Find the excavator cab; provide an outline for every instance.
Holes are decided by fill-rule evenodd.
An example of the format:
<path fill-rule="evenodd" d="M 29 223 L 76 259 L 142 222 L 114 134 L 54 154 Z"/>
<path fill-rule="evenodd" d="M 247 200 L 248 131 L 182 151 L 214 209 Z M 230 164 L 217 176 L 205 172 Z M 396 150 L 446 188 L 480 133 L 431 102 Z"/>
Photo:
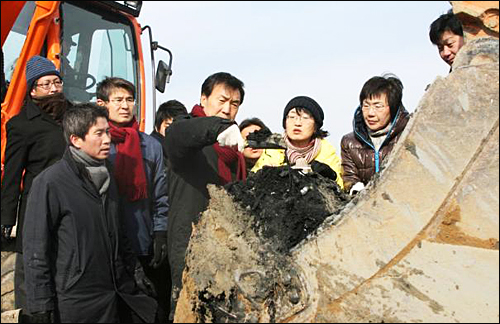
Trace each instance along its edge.
<path fill-rule="evenodd" d="M 120 77 L 129 80 L 137 87 L 140 83 L 139 68 L 137 62 L 138 55 L 136 41 L 133 31 L 134 26 L 125 16 L 115 14 L 110 10 L 103 11 L 99 6 L 89 5 L 85 2 L 62 2 L 59 7 L 59 18 L 56 18 L 59 26 L 59 37 L 55 41 L 59 46 L 59 52 L 54 55 L 59 59 L 59 67 L 64 83 L 64 92 L 67 98 L 74 102 L 96 101 L 96 84 L 106 76 Z M 7 38 L 3 47 L 4 57 L 6 65 L 10 67 L 6 76 L 7 85 L 10 80 L 25 39 L 35 7 L 35 2 L 26 2 L 11 32 Z M 47 57 L 48 39 L 43 46 L 40 55 Z M 137 96 L 142 95 L 138 91 Z M 136 98 L 139 103 L 140 98 Z"/>
<path fill-rule="evenodd" d="M 141 132 L 145 130 L 146 111 L 145 60 L 141 44 L 141 34 L 148 27 L 151 58 L 152 87 L 148 92 L 152 97 L 154 113 L 156 110 L 155 89 L 164 93 L 166 83 L 172 73 L 172 52 L 153 41 L 151 28 L 147 26 L 141 28 L 136 18 L 140 13 L 142 1 L 12 1 L 2 3 L 2 118 L 1 122 L 2 142 L 2 176 L 6 141 L 5 126 L 8 120 L 19 112 L 22 106 L 26 92 L 25 68 L 27 60 L 35 55 L 41 55 L 52 61 L 60 71 L 64 83 L 63 90 L 66 97 L 75 103 L 96 101 L 96 85 L 106 77 L 120 77 L 133 83 L 136 89 L 136 105 L 134 113 L 139 123 Z M 159 48 L 167 52 L 170 56 L 169 64 L 160 60 L 156 74 L 154 52 Z"/>

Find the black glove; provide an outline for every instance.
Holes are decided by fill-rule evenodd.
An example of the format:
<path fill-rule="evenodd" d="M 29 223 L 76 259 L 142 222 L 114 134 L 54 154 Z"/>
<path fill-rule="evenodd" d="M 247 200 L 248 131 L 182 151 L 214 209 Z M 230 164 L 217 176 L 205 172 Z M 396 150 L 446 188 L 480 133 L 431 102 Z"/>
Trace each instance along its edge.
<path fill-rule="evenodd" d="M 134 271 L 134 278 L 137 285 L 139 289 L 145 293 L 147 295 L 152 297 L 156 297 L 157 295 L 153 284 L 146 276 L 142 267 L 138 261 L 137 265 Z"/>
<path fill-rule="evenodd" d="M 153 267 L 153 268 L 157 268 L 162 264 L 165 259 L 167 255 L 167 231 L 158 231 L 154 232 L 154 241 L 153 245 L 154 251 L 154 255 L 149 265 Z"/>
<path fill-rule="evenodd" d="M 311 167 L 312 171 L 317 173 L 321 175 L 334 181 L 337 179 L 337 175 L 335 171 L 332 169 L 326 164 L 315 160 L 311 163 Z"/>
<path fill-rule="evenodd" d="M 32 313 L 30 316 L 29 323 L 54 323 L 54 318 L 53 313 L 52 311 L 48 311 L 46 312 L 42 312 Z"/>
<path fill-rule="evenodd" d="M 1 225 L 1 236 L 2 240 L 8 241 L 12 239 L 11 235 L 13 227 L 13 225 Z"/>

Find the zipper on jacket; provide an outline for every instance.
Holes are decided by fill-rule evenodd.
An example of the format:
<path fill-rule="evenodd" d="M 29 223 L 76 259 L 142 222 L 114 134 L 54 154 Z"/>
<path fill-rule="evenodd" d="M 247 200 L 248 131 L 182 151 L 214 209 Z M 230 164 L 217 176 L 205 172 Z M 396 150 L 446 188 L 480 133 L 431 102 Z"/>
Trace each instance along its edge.
<path fill-rule="evenodd" d="M 354 126 L 354 131 L 357 136 L 361 139 L 370 147 L 374 150 L 375 166 L 375 173 L 378 173 L 380 170 L 380 150 L 383 146 L 386 142 L 393 129 L 395 126 L 401 110 L 401 106 L 397 112 L 393 122 L 386 136 L 386 137 L 380 146 L 379 150 L 376 150 L 374 146 L 368 142 L 365 138 L 358 133 L 355 127 Z"/>

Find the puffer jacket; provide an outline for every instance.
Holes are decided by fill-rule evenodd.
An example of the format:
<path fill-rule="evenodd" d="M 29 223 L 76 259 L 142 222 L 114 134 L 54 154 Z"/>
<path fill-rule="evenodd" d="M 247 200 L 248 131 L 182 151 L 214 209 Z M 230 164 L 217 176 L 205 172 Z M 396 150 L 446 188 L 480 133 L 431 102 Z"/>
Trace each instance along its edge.
<path fill-rule="evenodd" d="M 347 192 L 356 182 L 361 182 L 366 185 L 375 173 L 379 172 L 381 164 L 392 150 L 406 126 L 407 122 L 409 121 L 410 115 L 402 105 L 398 111 L 386 138 L 377 152 L 372 142 L 367 128 L 364 122 L 361 107 L 357 107 L 353 120 L 353 132 L 343 136 L 341 142 L 341 154 L 342 162 L 344 187 Z"/>
<path fill-rule="evenodd" d="M 336 172 L 337 176 L 336 181 L 338 185 L 342 188 L 344 186 L 341 174 L 341 164 L 340 159 L 336 152 L 335 148 L 325 139 L 321 139 L 321 147 L 320 151 L 314 160 L 327 164 L 331 168 Z M 265 149 L 259 159 L 254 166 L 251 171 L 256 172 L 260 169 L 265 166 L 281 166 L 285 164 L 285 150 L 271 149 Z"/>

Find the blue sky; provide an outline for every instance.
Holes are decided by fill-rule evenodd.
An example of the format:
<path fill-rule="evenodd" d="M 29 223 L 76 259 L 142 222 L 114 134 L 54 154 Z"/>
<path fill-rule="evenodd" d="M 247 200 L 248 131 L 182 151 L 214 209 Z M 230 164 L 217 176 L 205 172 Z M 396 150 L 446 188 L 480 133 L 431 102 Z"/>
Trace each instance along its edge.
<path fill-rule="evenodd" d="M 324 129 L 330 132 L 328 140 L 339 150 L 341 136 L 352 131 L 352 116 L 358 104 L 359 93 L 364 83 L 373 76 L 389 72 L 396 74 L 404 84 L 403 102 L 409 111 L 414 111 L 424 93 L 425 87 L 439 76 L 446 77 L 449 67 L 438 55 L 436 47 L 430 43 L 428 35 L 429 24 L 452 7 L 448 1 L 414 2 L 397 1 L 393 2 L 278 2 L 268 1 L 208 2 L 144 1 L 139 19 L 141 26 L 152 26 L 154 39 L 173 52 L 173 74 L 164 94 L 157 95 L 157 106 L 167 100 L 176 99 L 185 104 L 189 111 L 199 101 L 202 82 L 211 74 L 222 71 L 231 73 L 245 83 L 245 99 L 236 118 L 237 123 L 248 117 L 259 117 L 275 132 L 282 132 L 282 112 L 289 100 L 298 95 L 308 95 L 320 104 L 325 112 Z M 157 58 L 168 62 L 167 56 L 158 51 Z M 153 118 L 148 118 L 147 133 L 152 129 Z M 145 57 L 149 57 L 149 52 L 145 49 Z"/>

